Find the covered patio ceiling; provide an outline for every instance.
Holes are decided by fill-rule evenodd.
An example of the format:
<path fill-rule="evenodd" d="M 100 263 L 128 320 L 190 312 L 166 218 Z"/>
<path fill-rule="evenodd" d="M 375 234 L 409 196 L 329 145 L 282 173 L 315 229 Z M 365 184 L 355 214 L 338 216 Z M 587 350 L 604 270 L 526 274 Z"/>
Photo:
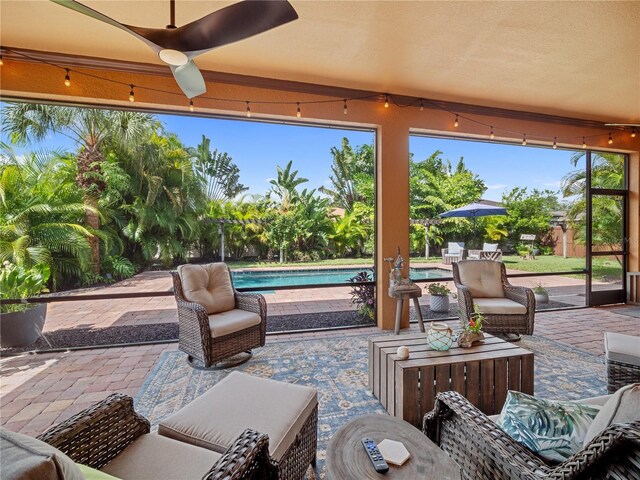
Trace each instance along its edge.
<path fill-rule="evenodd" d="M 640 123 L 640 1 L 550 2 L 313 1 L 291 0 L 301 19 L 261 35 L 213 50 L 195 59 L 201 70 L 239 74 L 391 93 L 609 122 Z M 0 1 L 0 40 L 1 46 L 155 64 L 162 63 L 148 47 L 127 33 L 47 1 Z M 85 4 L 125 24 L 161 28 L 169 22 L 169 0 L 122 1 L 84 0 Z M 234 2 L 176 0 L 176 24 L 185 24 Z"/>

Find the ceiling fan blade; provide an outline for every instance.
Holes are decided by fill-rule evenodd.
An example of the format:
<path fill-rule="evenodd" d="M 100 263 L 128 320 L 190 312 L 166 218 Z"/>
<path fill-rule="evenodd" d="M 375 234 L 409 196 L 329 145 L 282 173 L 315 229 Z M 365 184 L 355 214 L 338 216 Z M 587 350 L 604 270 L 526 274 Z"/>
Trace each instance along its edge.
<path fill-rule="evenodd" d="M 221 9 L 186 25 L 173 29 L 152 29 L 127 25 L 126 27 L 146 39 L 150 42 L 163 48 L 177 50 L 192 57 L 219 46 L 235 42 L 269 30 L 297 19 L 298 15 L 295 10 L 287 0 L 246 0 Z"/>
<path fill-rule="evenodd" d="M 640 123 L 606 123 L 605 126 L 613 126 L 632 127 L 640 127 Z"/>
<path fill-rule="evenodd" d="M 169 65 L 177 83 L 188 98 L 193 98 L 206 92 L 206 86 L 202 75 L 195 63 L 191 60 L 183 66 L 175 66 Z"/>
<path fill-rule="evenodd" d="M 126 25 L 122 24 L 111 18 L 78 2 L 74 0 L 50 0 L 52 2 L 80 13 L 86 15 L 95 19 L 113 26 L 133 35 L 143 41 L 155 51 L 159 51 L 161 48 L 156 45 L 143 36 L 140 35 L 136 32 Z"/>

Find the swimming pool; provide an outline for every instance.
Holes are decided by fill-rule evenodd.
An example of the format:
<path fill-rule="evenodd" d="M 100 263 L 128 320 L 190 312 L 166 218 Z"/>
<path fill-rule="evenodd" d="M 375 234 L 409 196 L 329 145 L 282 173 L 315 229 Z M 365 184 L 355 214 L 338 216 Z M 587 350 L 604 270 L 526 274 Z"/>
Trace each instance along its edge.
<path fill-rule="evenodd" d="M 345 283 L 360 272 L 365 270 L 372 274 L 366 267 L 358 268 L 316 269 L 279 270 L 263 271 L 241 270 L 231 270 L 235 288 L 266 288 L 307 285 L 317 285 L 341 283 Z M 451 277 L 451 271 L 437 268 L 410 268 L 410 275 L 413 280 L 419 280 L 436 278 Z"/>

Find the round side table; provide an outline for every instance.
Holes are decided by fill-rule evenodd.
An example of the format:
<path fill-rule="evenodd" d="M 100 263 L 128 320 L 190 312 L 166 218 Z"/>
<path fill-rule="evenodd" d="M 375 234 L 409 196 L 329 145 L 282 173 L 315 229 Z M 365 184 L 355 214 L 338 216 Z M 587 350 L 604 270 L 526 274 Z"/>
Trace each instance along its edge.
<path fill-rule="evenodd" d="M 328 480 L 339 480 L 354 479 L 363 480 L 404 479 L 411 480 L 420 479 L 461 480 L 460 468 L 448 455 L 432 442 L 419 430 L 403 420 L 386 415 L 366 415 L 351 421 L 339 428 L 330 441 L 327 449 L 325 466 Z M 389 471 L 385 474 L 377 473 L 367 455 L 361 442 L 363 437 L 369 437 L 379 444 L 384 438 L 402 442 L 412 456 L 401 466 L 389 465 Z"/>

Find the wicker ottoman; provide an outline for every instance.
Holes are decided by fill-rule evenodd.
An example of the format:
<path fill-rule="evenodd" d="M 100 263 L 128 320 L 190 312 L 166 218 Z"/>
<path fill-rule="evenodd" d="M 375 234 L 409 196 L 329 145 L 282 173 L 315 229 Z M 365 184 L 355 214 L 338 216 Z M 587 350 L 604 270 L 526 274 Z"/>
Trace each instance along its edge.
<path fill-rule="evenodd" d="M 606 332 L 604 337 L 607 372 L 608 393 L 613 393 L 623 386 L 633 383 L 640 382 L 640 337 L 633 336 L 610 332 Z"/>
<path fill-rule="evenodd" d="M 159 424 L 158 434 L 221 453 L 225 451 L 247 427 L 269 435 L 269 454 L 278 465 L 280 479 L 301 480 L 310 464 L 315 466 L 317 445 L 317 414 L 318 410 L 317 393 L 313 388 L 266 379 L 234 371 L 208 391 Z"/>

